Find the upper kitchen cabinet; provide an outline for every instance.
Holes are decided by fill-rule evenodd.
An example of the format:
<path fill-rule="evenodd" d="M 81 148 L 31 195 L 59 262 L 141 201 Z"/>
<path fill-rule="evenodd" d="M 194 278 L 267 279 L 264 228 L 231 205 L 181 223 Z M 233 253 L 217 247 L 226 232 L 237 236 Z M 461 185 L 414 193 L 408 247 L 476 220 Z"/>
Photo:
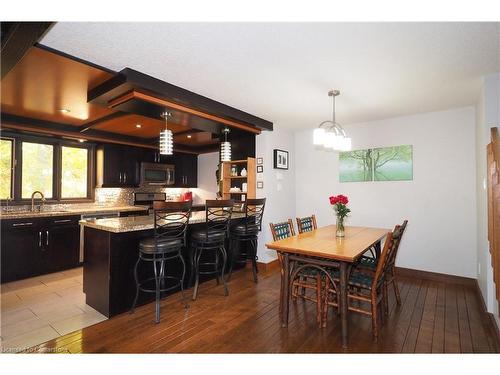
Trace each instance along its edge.
<path fill-rule="evenodd" d="M 107 144 L 98 146 L 96 158 L 96 182 L 98 187 L 137 187 L 139 182 L 138 179 L 138 161 L 140 156 L 140 152 L 137 148 L 126 146 Z"/>
<path fill-rule="evenodd" d="M 180 153 L 175 153 L 173 158 L 175 167 L 175 186 L 179 187 L 194 188 L 198 187 L 198 180 L 197 169 L 198 159 L 197 155 Z"/>

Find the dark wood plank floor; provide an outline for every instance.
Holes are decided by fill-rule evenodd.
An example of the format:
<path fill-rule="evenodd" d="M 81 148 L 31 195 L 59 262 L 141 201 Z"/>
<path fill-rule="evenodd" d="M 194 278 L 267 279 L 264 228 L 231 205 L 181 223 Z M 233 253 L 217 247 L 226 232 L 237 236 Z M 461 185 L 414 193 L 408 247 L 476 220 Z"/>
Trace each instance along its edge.
<path fill-rule="evenodd" d="M 160 324 L 154 324 L 154 304 L 142 306 L 133 314 L 126 313 L 109 320 L 53 340 L 34 348 L 39 351 L 52 351 L 76 353 L 279 353 L 332 353 L 343 352 L 340 345 L 340 318 L 330 309 L 327 328 L 318 328 L 315 319 L 315 306 L 309 302 L 301 301 L 291 304 L 289 328 L 281 328 L 278 319 L 280 278 L 278 270 L 260 274 L 260 282 L 254 285 L 250 270 L 242 270 L 235 273 L 229 284 L 230 295 L 224 298 L 222 288 L 211 281 L 201 285 L 198 300 L 190 303 L 190 309 L 184 309 L 178 293 L 162 300 L 162 319 Z M 474 286 L 402 277 L 400 281 L 402 305 L 397 307 L 393 294 L 390 292 L 390 317 L 381 331 L 378 344 L 372 341 L 370 318 L 352 313 L 349 319 L 350 334 L 350 346 L 347 352 L 368 353 L 484 353 L 499 352 L 499 347 L 486 315 L 481 309 L 481 302 Z"/>

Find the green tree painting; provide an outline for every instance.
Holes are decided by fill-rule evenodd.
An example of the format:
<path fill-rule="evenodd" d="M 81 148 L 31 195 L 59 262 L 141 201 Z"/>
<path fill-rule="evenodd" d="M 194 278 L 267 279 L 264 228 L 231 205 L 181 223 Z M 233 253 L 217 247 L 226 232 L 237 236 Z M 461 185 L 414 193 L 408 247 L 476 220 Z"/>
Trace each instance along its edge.
<path fill-rule="evenodd" d="M 340 168 L 340 182 L 355 182 L 372 181 L 373 172 L 372 171 L 373 167 L 372 160 L 372 152 L 371 148 L 366 150 L 361 150 L 346 152 L 342 152 L 339 154 Z"/>
<path fill-rule="evenodd" d="M 373 149 L 372 155 L 373 161 L 374 181 L 396 181 L 413 180 L 412 149 L 412 145 L 401 145 L 403 146 L 398 146 Z"/>
<path fill-rule="evenodd" d="M 340 182 L 386 181 L 401 181 L 413 179 L 412 146 L 410 145 L 397 146 L 344 152 L 339 153 L 339 178 Z"/>

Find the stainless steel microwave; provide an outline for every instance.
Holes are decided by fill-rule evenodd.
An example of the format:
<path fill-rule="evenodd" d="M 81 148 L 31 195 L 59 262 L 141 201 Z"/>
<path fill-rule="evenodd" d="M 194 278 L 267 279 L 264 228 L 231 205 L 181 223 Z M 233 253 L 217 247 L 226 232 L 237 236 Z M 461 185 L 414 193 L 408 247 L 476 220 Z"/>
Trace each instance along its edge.
<path fill-rule="evenodd" d="M 148 163 L 142 162 L 140 170 L 140 186 L 165 186 L 174 185 L 175 181 L 175 169 L 174 165 L 169 164 L 153 163 Z"/>

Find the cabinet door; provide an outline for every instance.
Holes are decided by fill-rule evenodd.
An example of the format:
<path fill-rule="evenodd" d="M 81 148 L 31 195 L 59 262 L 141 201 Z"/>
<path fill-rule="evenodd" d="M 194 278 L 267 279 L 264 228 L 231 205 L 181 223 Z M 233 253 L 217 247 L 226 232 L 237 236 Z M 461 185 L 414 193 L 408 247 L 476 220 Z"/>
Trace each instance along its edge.
<path fill-rule="evenodd" d="M 188 154 L 183 157 L 183 164 L 184 186 L 186 187 L 195 188 L 198 186 L 197 175 L 197 155 L 192 155 Z"/>
<path fill-rule="evenodd" d="M 1 244 L 1 281 L 5 282 L 17 280 L 30 277 L 38 274 L 41 252 L 41 245 L 43 240 L 41 230 L 36 221 L 29 219 L 22 220 L 24 221 L 8 222 L 2 223 Z"/>
<path fill-rule="evenodd" d="M 48 272 L 52 272 L 77 267 L 79 263 L 79 248 L 80 230 L 78 222 L 79 217 L 73 217 L 64 216 L 62 217 L 51 218 L 45 230 L 44 244 L 47 248 L 46 253 L 48 253 L 48 263 L 47 268 Z"/>
<path fill-rule="evenodd" d="M 103 187 L 119 187 L 122 183 L 122 160 L 126 155 L 120 147 L 113 145 L 106 145 L 98 152 L 103 152 L 102 158 L 103 158 L 102 176 L 101 178 Z"/>
<path fill-rule="evenodd" d="M 136 148 L 132 147 L 121 147 L 121 164 L 122 180 L 120 186 L 129 187 L 134 187 L 138 186 L 138 160 L 142 152 Z"/>

